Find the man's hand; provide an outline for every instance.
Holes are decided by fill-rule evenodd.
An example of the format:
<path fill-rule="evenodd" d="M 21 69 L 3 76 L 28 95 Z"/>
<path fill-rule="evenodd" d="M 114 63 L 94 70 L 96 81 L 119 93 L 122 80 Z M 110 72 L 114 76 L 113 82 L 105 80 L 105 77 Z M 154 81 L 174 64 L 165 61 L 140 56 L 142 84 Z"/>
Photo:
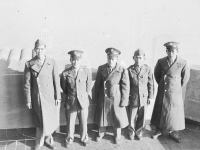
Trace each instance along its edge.
<path fill-rule="evenodd" d="M 147 105 L 150 105 L 150 101 L 153 99 L 149 98 L 147 100 Z"/>
<path fill-rule="evenodd" d="M 32 109 L 32 104 L 31 103 L 28 103 L 25 105 L 29 108 L 27 109 Z"/>
<path fill-rule="evenodd" d="M 58 106 L 60 104 L 61 100 L 60 99 L 56 99 L 58 100 L 55 100 L 55 105 Z"/>

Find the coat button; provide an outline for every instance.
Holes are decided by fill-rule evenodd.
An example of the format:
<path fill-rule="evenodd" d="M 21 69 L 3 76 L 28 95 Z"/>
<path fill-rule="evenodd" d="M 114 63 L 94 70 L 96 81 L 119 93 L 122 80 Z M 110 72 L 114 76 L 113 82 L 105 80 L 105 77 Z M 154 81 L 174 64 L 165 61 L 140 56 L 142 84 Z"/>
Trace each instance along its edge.
<path fill-rule="evenodd" d="M 165 92 L 167 91 L 166 89 Z"/>
<path fill-rule="evenodd" d="M 167 84 L 167 82 L 164 83 Z"/>
<path fill-rule="evenodd" d="M 104 95 L 107 97 L 107 94 Z"/>

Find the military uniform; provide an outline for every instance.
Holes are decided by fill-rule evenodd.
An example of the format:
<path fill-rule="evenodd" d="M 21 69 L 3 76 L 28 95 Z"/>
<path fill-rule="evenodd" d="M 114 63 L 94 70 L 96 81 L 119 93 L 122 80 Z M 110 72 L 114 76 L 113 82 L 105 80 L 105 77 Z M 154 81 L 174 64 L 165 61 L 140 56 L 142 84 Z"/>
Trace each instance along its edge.
<path fill-rule="evenodd" d="M 35 113 L 36 120 L 36 124 L 38 129 L 36 135 L 36 145 L 40 145 L 41 147 L 44 143 L 44 139 L 46 135 L 47 136 L 52 139 L 51 134 L 58 128 L 59 124 L 59 114 L 60 106 L 55 104 L 56 100 L 61 99 L 59 81 L 59 77 L 58 73 L 57 66 L 54 60 L 46 56 L 43 64 L 40 63 L 36 55 L 35 57 L 30 60 L 25 64 L 24 77 L 24 94 L 26 103 L 31 103 L 33 109 Z M 37 42 L 36 40 L 36 45 L 40 45 L 42 42 L 38 40 Z"/>
<path fill-rule="evenodd" d="M 189 69 L 186 61 L 181 58 L 177 56 L 174 62 L 170 65 L 168 60 L 168 56 L 161 59 L 159 59 L 155 67 L 154 73 L 156 82 L 158 83 L 158 89 L 155 103 L 151 120 L 151 124 L 156 126 L 158 130 L 159 129 L 167 129 L 171 131 L 174 131 L 183 130 L 185 127 L 184 107 L 184 103 L 182 95 L 182 90 L 183 88 L 187 83 L 189 79 L 190 75 L 190 69 Z M 165 44 L 166 47 L 171 45 L 176 47 L 177 43 L 170 42 Z M 178 138 L 174 139 L 177 141 Z M 179 139 L 178 142 L 180 142 Z"/>
<path fill-rule="evenodd" d="M 61 87 L 63 91 L 66 95 L 65 105 L 66 111 L 67 128 L 67 132 L 66 142 L 69 142 L 70 140 L 74 141 L 74 136 L 75 122 L 77 115 L 81 126 L 81 141 L 83 142 L 87 142 L 88 140 L 87 127 L 88 109 L 89 103 L 89 99 L 88 95 L 90 91 L 91 87 L 91 74 L 88 68 L 84 67 L 85 66 L 80 66 L 80 67 L 77 71 L 72 67 L 69 68 L 63 71 L 61 77 L 60 81 Z"/>
<path fill-rule="evenodd" d="M 106 129 L 106 126 L 112 126 L 114 130 L 115 141 L 119 139 L 121 134 L 121 128 L 123 128 L 127 126 L 128 125 L 128 121 L 127 114 L 125 106 L 129 105 L 128 104 L 129 86 L 129 80 L 127 70 L 118 64 L 117 63 L 115 67 L 110 73 L 108 64 L 104 64 L 98 68 L 95 85 L 95 97 L 97 101 L 97 105 L 95 114 L 94 121 L 99 127 L 99 134 L 97 138 L 97 142 L 98 141 L 98 137 L 101 139 L 105 133 Z M 109 49 L 109 52 L 112 53 L 111 50 L 113 49 Z"/>
<path fill-rule="evenodd" d="M 129 106 L 127 107 L 129 122 L 128 130 L 129 128 L 129 134 L 132 135 L 134 131 L 136 135 L 138 135 L 142 134 L 142 129 L 144 128 L 145 122 L 145 118 L 147 102 L 147 99 L 151 99 L 153 98 L 154 88 L 153 74 L 150 68 L 150 67 L 145 64 L 140 67 L 140 68 L 134 64 L 129 67 L 128 70 L 130 81 L 130 89 L 129 102 Z"/>

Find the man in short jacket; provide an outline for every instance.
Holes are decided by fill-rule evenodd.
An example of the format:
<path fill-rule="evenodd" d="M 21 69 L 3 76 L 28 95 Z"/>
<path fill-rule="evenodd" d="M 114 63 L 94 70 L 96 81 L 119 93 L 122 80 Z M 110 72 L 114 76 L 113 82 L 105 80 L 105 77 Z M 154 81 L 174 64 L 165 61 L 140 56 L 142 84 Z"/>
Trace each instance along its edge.
<path fill-rule="evenodd" d="M 74 138 L 75 122 L 77 117 L 78 117 L 81 129 L 80 131 L 81 141 L 84 146 L 88 146 L 87 122 L 88 115 L 89 99 L 89 95 L 91 87 L 91 75 L 90 70 L 86 67 L 81 65 L 83 51 L 78 50 L 74 50 L 67 53 L 70 55 L 70 61 L 72 65 L 71 67 L 63 71 L 61 77 L 60 81 L 61 87 L 63 91 L 66 95 L 65 105 L 66 111 L 65 110 L 67 125 L 66 140 L 65 138 L 66 143 L 66 147 L 70 147 L 68 146 L 73 142 Z"/>
<path fill-rule="evenodd" d="M 129 101 L 129 105 L 127 108 L 128 116 L 129 120 L 129 124 L 128 128 L 129 132 L 128 136 L 131 141 L 134 137 L 134 134 L 137 140 L 141 140 L 142 139 L 143 129 L 145 125 L 145 119 L 147 104 L 150 104 L 150 100 L 153 98 L 154 90 L 154 85 L 153 74 L 150 67 L 144 63 L 145 58 L 145 54 L 143 50 L 139 49 L 134 52 L 133 60 L 134 58 L 135 63 L 128 68 L 129 77 L 130 81 L 130 90 Z"/>

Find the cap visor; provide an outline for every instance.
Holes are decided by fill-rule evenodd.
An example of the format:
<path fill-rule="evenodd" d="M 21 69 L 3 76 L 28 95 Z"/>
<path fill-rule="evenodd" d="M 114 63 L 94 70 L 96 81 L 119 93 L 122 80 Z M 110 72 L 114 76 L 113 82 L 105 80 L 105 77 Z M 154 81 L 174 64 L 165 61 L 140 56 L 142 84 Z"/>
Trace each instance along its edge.
<path fill-rule="evenodd" d="M 83 57 L 77 57 L 75 56 L 70 58 L 74 59 L 72 60 L 79 60 Z"/>
<path fill-rule="evenodd" d="M 110 58 L 115 58 L 119 56 L 115 54 L 111 54 L 107 56 Z"/>

